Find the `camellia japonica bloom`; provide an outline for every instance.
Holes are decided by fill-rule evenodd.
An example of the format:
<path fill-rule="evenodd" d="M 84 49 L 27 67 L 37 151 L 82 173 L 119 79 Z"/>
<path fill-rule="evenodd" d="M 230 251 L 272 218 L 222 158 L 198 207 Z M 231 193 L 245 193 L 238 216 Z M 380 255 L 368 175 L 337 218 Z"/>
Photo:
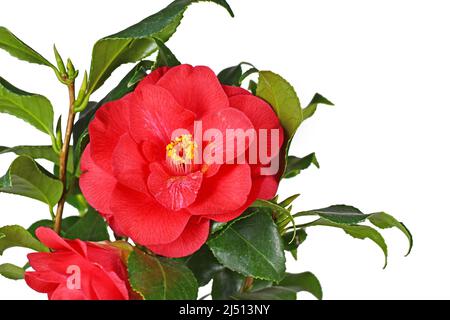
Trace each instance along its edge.
<path fill-rule="evenodd" d="M 277 167 L 267 170 L 277 162 L 283 141 L 283 130 L 277 117 L 270 105 L 261 99 L 238 87 L 222 86 L 213 71 L 206 67 L 193 67 L 189 65 L 181 65 L 171 68 L 165 67 L 155 70 L 140 83 L 135 91 L 116 101 L 107 103 L 99 109 L 89 127 L 90 141 L 82 157 L 80 187 L 88 202 L 104 216 L 115 231 L 150 249 L 154 253 L 168 257 L 181 257 L 189 255 L 198 250 L 208 238 L 211 221 L 227 222 L 238 217 L 257 199 L 270 199 L 275 195 L 279 180 Z"/>
<path fill-rule="evenodd" d="M 42 243 L 52 250 L 52 252 L 46 252 L 32 253 L 28 255 L 29 263 L 34 270 L 25 272 L 25 280 L 29 287 L 39 292 L 48 294 L 49 300 L 128 300 L 130 296 L 126 268 L 122 260 L 122 254 L 121 250 L 109 244 L 94 243 L 77 240 L 67 240 L 62 238 L 49 228 L 40 227 L 36 231 L 36 235 Z"/>

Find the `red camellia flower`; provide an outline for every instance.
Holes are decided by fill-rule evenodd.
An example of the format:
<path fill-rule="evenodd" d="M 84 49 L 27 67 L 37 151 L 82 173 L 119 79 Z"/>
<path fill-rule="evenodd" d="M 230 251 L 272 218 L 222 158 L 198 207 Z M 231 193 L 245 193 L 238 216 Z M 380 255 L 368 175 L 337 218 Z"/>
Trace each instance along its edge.
<path fill-rule="evenodd" d="M 42 227 L 36 230 L 36 234 L 40 241 L 54 251 L 50 253 L 32 253 L 28 255 L 29 263 L 35 271 L 25 272 L 25 282 L 33 289 L 42 293 L 47 293 L 50 300 L 129 300 L 126 269 L 121 259 L 121 250 L 112 246 L 80 241 L 63 239 L 50 229 Z"/>
<path fill-rule="evenodd" d="M 283 139 L 283 132 L 278 119 L 270 105 L 241 88 L 223 86 L 210 68 L 181 65 L 173 68 L 166 67 L 155 70 L 139 84 L 136 90 L 119 100 L 107 103 L 99 109 L 89 127 L 90 143 L 82 156 L 80 185 L 83 193 L 90 204 L 102 213 L 116 232 L 128 236 L 135 242 L 145 246 L 157 254 L 169 257 L 181 257 L 194 253 L 205 243 L 209 234 L 210 221 L 227 222 L 241 215 L 257 198 L 270 199 L 275 195 L 278 185 L 277 171 L 263 175 L 261 169 L 269 165 L 258 156 L 254 162 L 248 160 L 250 151 L 266 150 L 268 160 L 278 158 Z M 279 135 L 271 136 L 254 148 L 255 136 L 248 136 L 243 139 L 230 138 L 226 133 L 230 130 L 245 132 L 260 132 L 277 131 Z M 197 155 L 203 152 L 216 159 L 228 161 L 197 161 Z M 197 140 L 198 130 L 202 139 Z M 213 131 L 217 135 L 207 135 Z"/>

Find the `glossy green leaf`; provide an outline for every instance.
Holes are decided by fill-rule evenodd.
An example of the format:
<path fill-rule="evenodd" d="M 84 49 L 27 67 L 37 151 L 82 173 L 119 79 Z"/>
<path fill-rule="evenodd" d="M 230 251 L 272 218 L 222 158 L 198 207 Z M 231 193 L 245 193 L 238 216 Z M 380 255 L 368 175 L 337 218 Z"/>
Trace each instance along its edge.
<path fill-rule="evenodd" d="M 242 76 L 243 72 L 242 68 L 242 64 L 238 64 L 238 65 L 227 68 L 223 70 L 218 74 L 218 78 L 220 82 L 224 85 L 235 86 L 240 86 L 240 80 Z"/>
<path fill-rule="evenodd" d="M 315 153 L 312 153 L 302 158 L 300 158 L 293 156 L 288 156 L 287 161 L 287 166 L 283 178 L 290 178 L 294 177 L 298 175 L 304 170 L 308 168 L 312 165 L 314 165 L 318 168 L 320 168 L 320 165 L 316 157 Z"/>
<path fill-rule="evenodd" d="M 36 64 L 44 65 L 49 67 L 55 70 L 55 68 L 50 62 L 37 52 L 18 38 L 10 31 L 4 27 L 0 27 L 0 48 L 6 51 L 13 56 L 21 60 Z"/>
<path fill-rule="evenodd" d="M 281 76 L 270 71 L 260 71 L 259 76 L 259 81 L 257 89 L 257 95 L 269 103 L 276 113 L 287 134 L 286 140 L 291 140 L 303 120 L 303 116 L 300 101 L 292 85 L 284 79 Z"/>
<path fill-rule="evenodd" d="M 157 38 L 165 42 L 174 34 L 182 19 L 185 11 L 189 5 L 196 2 L 207 1 L 216 3 L 224 7 L 232 14 L 231 9 L 225 0 L 175 0 L 168 6 L 157 13 L 152 15 L 140 22 L 120 32 L 97 41 L 93 49 L 92 60 L 89 83 L 89 93 L 92 93 L 100 87 L 116 68 L 123 64 L 140 61 L 155 52 L 157 47 L 153 38 Z"/>
<path fill-rule="evenodd" d="M 290 289 L 298 293 L 303 291 L 308 292 L 315 296 L 317 299 L 321 300 L 323 296 L 322 289 L 319 281 L 315 275 L 310 272 L 305 272 L 298 274 L 286 274 L 286 276 L 279 284 L 279 286 Z"/>
<path fill-rule="evenodd" d="M 213 300 L 228 300 L 232 299 L 232 296 L 240 292 L 242 288 L 244 283 L 245 277 L 238 273 L 232 271 L 228 269 L 224 269 L 215 274 L 213 281 L 211 295 Z"/>
<path fill-rule="evenodd" d="M 20 156 L 27 156 L 34 159 L 43 159 L 51 162 L 59 166 L 59 154 L 55 152 L 52 146 L 18 146 L 9 148 L 9 147 L 0 146 L 0 154 L 13 153 Z M 72 172 L 73 170 L 73 166 L 72 159 L 73 153 L 69 150 L 69 158 L 67 167 L 67 171 Z"/>
<path fill-rule="evenodd" d="M 195 278 L 189 268 L 182 263 L 167 259 L 149 255 L 142 252 L 137 249 L 130 254 L 128 261 L 128 273 L 131 286 L 133 290 L 140 294 L 145 300 L 194 300 L 197 298 L 198 286 Z"/>
<path fill-rule="evenodd" d="M 29 123 L 39 130 L 52 136 L 53 136 L 53 117 L 54 115 L 53 108 L 49 100 L 43 96 L 26 92 L 15 87 L 4 79 L 0 77 L 0 113 L 6 113 L 19 118 Z"/>
<path fill-rule="evenodd" d="M 362 225 L 351 225 L 336 223 L 323 218 L 321 218 L 307 225 L 312 226 L 325 226 L 330 227 L 339 228 L 343 230 L 348 234 L 353 237 L 359 239 L 371 239 L 374 243 L 378 245 L 383 252 L 385 259 L 384 268 L 387 266 L 388 250 L 387 246 L 383 237 L 378 231 L 368 226 Z"/>
<path fill-rule="evenodd" d="M 317 215 L 332 222 L 344 224 L 356 224 L 362 222 L 367 219 L 371 215 L 364 214 L 358 209 L 354 207 L 345 205 L 335 205 L 325 208 L 312 210 L 303 212 L 296 214 L 296 216 L 302 216 Z"/>
<path fill-rule="evenodd" d="M 403 223 L 400 222 L 392 216 L 386 213 L 382 212 L 371 214 L 368 218 L 371 223 L 377 227 L 382 229 L 391 228 L 397 228 L 404 233 L 407 238 L 409 242 L 409 247 L 406 256 L 410 254 L 413 246 L 413 238 L 410 232 Z"/>
<path fill-rule="evenodd" d="M 79 239 L 85 241 L 95 241 L 93 242 L 109 240 L 109 235 L 107 229 L 107 225 L 104 219 L 94 210 L 90 209 L 86 215 L 74 223 L 71 227 L 67 229 L 65 233 L 65 237 L 69 239 Z"/>
<path fill-rule="evenodd" d="M 8 279 L 13 280 L 20 280 L 24 279 L 24 275 L 25 271 L 24 269 L 15 265 L 7 263 L 8 264 L 4 264 L 0 265 L 0 275 L 1 275 Z"/>
<path fill-rule="evenodd" d="M 224 269 L 225 267 L 219 263 L 210 250 L 206 244 L 201 249 L 191 256 L 188 259 L 185 263 L 190 268 L 197 280 L 199 286 L 201 287 L 207 285 L 213 278 L 216 273 Z"/>
<path fill-rule="evenodd" d="M 316 93 L 309 105 L 305 108 L 303 110 L 303 116 L 304 120 L 308 119 L 314 115 L 316 111 L 318 106 L 321 104 L 325 105 L 334 106 L 334 104 L 330 101 L 321 95 L 317 93 Z"/>
<path fill-rule="evenodd" d="M 15 247 L 20 247 L 32 249 L 36 251 L 44 252 L 48 252 L 48 248 L 43 245 L 42 243 L 37 240 L 26 230 L 23 227 L 16 225 L 12 226 L 7 226 L 0 228 L 0 234 L 2 234 L 6 237 L 0 238 L 0 256 L 7 249 Z"/>
<path fill-rule="evenodd" d="M 258 212 L 249 217 L 233 223 L 217 236 L 209 240 L 208 245 L 219 262 L 228 268 L 243 275 L 266 280 L 278 281 L 282 280 L 285 270 L 285 259 L 282 241 L 276 226 L 270 216 L 265 212 Z"/>
<path fill-rule="evenodd" d="M 34 162 L 34 160 L 26 156 L 20 156 L 13 162 L 5 176 L 0 178 L 0 192 L 15 194 L 35 199 L 45 203 L 52 207 L 58 202 L 61 196 L 63 188 L 62 183 L 57 179 L 53 177 L 40 166 Z"/>
<path fill-rule="evenodd" d="M 153 68 L 156 69 L 160 67 L 172 67 L 177 66 L 181 64 L 180 62 L 168 47 L 160 40 L 156 38 L 154 38 L 154 40 L 158 48 L 158 54 Z"/>
<path fill-rule="evenodd" d="M 307 232 L 303 229 L 297 229 L 295 233 L 292 231 L 285 233 L 282 238 L 283 238 L 284 249 L 287 251 L 291 252 L 292 256 L 296 259 L 298 258 L 297 254 L 297 250 L 300 245 L 305 241 L 307 237 Z"/>

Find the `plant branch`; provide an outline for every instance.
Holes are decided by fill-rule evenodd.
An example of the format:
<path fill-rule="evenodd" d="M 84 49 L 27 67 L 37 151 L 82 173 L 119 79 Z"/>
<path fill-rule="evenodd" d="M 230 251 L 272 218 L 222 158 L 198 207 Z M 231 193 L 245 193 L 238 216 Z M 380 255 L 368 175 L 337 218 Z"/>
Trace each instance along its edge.
<path fill-rule="evenodd" d="M 59 234 L 61 230 L 61 226 L 64 207 L 66 199 L 67 187 L 67 165 L 69 153 L 71 136 L 72 134 L 75 118 L 75 85 L 73 81 L 72 83 L 68 84 L 69 96 L 69 111 L 65 135 L 63 145 L 59 157 L 59 178 L 63 185 L 63 192 L 61 197 L 58 203 L 55 220 L 54 227 L 54 231 Z"/>

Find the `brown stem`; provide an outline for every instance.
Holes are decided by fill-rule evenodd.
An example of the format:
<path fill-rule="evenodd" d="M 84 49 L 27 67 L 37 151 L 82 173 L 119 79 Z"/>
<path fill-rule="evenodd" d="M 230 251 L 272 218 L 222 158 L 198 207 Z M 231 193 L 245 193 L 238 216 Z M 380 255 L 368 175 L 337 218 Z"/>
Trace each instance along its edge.
<path fill-rule="evenodd" d="M 62 195 L 58 203 L 55 219 L 54 227 L 54 231 L 59 234 L 61 230 L 61 226 L 64 207 L 66 199 L 67 187 L 67 165 L 69 153 L 70 143 L 72 133 L 74 124 L 75 116 L 74 103 L 75 105 L 75 87 L 74 83 L 68 85 L 69 93 L 69 111 L 64 141 L 59 157 L 59 174 L 60 180 L 63 185 L 63 190 Z"/>

